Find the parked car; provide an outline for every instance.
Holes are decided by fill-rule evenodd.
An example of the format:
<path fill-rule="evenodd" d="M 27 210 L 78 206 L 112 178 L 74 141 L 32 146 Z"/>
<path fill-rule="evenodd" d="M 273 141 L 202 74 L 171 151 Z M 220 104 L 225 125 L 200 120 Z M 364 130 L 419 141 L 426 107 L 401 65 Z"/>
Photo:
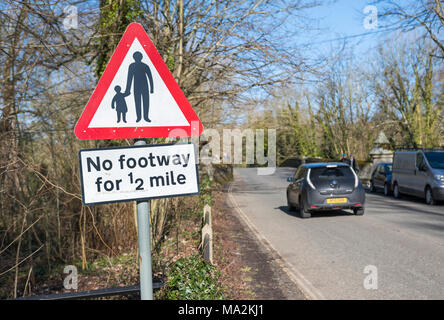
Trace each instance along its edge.
<path fill-rule="evenodd" d="M 365 192 L 361 182 L 355 172 L 348 164 L 342 163 L 309 163 L 300 165 L 293 176 L 287 179 L 290 183 L 287 189 L 287 201 L 289 210 L 292 211 L 298 206 L 302 218 L 310 218 L 312 212 L 324 210 L 352 209 L 356 215 L 364 215 Z"/>
<path fill-rule="evenodd" d="M 392 163 L 379 163 L 376 167 L 372 173 L 370 180 L 370 189 L 373 193 L 378 189 L 383 189 L 385 196 L 390 195 L 392 183 L 391 184 L 392 176 Z"/>
<path fill-rule="evenodd" d="M 433 205 L 438 201 L 444 201 L 444 150 L 426 150 L 402 151 L 395 151 L 393 163 L 392 182 L 393 194 L 395 198 L 399 198 L 401 194 L 406 194 L 424 198 L 427 204 Z"/>

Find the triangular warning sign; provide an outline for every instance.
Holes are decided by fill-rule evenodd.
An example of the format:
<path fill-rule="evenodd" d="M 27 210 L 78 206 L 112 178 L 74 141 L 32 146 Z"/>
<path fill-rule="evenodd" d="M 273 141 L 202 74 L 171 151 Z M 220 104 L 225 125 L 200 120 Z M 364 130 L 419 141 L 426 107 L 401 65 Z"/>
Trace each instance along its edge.
<path fill-rule="evenodd" d="M 136 23 L 131 23 L 127 28 L 121 39 L 80 118 L 75 128 L 75 135 L 80 139 L 113 139 L 199 136 L 203 129 L 201 122 L 183 93 L 142 26 Z"/>

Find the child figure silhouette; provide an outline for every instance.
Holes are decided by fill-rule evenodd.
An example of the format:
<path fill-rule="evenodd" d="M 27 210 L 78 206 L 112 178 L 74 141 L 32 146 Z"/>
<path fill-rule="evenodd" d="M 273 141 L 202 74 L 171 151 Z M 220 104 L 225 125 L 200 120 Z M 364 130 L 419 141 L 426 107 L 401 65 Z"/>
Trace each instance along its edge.
<path fill-rule="evenodd" d="M 117 123 L 119 123 L 122 117 L 123 122 L 126 123 L 126 114 L 128 110 L 125 100 L 125 97 L 129 95 L 131 93 L 121 93 L 121 87 L 117 85 L 114 89 L 116 92 L 115 96 L 113 97 L 112 104 L 112 109 L 116 108 L 117 116 Z"/>

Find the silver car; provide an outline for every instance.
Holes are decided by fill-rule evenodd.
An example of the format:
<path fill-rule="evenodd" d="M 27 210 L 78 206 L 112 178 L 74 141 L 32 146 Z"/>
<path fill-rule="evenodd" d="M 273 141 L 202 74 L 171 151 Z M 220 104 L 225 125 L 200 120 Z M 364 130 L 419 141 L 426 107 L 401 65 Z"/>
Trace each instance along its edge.
<path fill-rule="evenodd" d="M 401 194 L 406 194 L 424 198 L 427 204 L 433 205 L 438 201 L 444 201 L 444 150 L 425 150 L 405 151 L 395 151 L 394 156 L 392 172 L 392 188 L 394 197 L 399 198 Z"/>

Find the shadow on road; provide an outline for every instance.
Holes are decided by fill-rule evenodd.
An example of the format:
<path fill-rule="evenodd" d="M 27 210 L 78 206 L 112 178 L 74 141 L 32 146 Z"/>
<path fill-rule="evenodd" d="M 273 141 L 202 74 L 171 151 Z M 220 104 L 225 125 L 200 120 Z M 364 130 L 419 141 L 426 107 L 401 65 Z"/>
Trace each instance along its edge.
<path fill-rule="evenodd" d="M 262 183 L 259 184 L 245 184 L 233 185 L 232 190 L 233 193 L 246 194 L 267 194 L 265 195 L 276 193 L 277 190 L 284 190 L 285 193 L 286 187 L 277 188 L 273 186 L 269 186 Z"/>
<path fill-rule="evenodd" d="M 338 216 L 354 216 L 354 214 L 350 212 L 343 210 L 333 210 L 329 211 L 324 211 L 312 212 L 311 218 L 322 218 Z M 288 209 L 288 206 L 279 206 L 278 208 L 274 208 L 280 210 L 288 215 L 302 219 L 299 214 L 299 210 L 297 209 L 293 212 Z"/>
<path fill-rule="evenodd" d="M 400 200 L 413 203 L 420 204 L 427 206 L 424 199 L 418 197 L 402 194 L 399 199 Z M 383 192 L 378 190 L 374 192 L 369 191 L 371 190 L 366 189 L 365 191 L 367 195 L 368 194 L 374 195 L 386 199 L 399 200 L 395 198 L 394 199 L 393 195 L 387 196 L 385 196 Z M 439 207 L 444 205 L 444 201 L 439 203 L 433 206 Z"/>
<path fill-rule="evenodd" d="M 444 213 L 442 209 L 443 205 L 442 203 L 437 204 L 432 206 L 425 204 L 423 200 L 415 197 L 406 195 L 402 195 L 400 199 L 396 199 L 391 196 L 388 197 L 380 193 L 376 193 L 368 192 L 368 194 L 381 198 L 382 201 L 372 204 L 373 208 L 384 209 L 388 206 L 395 208 L 404 210 L 403 213 L 408 214 L 415 214 L 419 213 L 433 216 L 437 217 L 441 222 L 444 218 Z M 384 202 L 384 200 L 390 200 L 390 202 Z"/>

